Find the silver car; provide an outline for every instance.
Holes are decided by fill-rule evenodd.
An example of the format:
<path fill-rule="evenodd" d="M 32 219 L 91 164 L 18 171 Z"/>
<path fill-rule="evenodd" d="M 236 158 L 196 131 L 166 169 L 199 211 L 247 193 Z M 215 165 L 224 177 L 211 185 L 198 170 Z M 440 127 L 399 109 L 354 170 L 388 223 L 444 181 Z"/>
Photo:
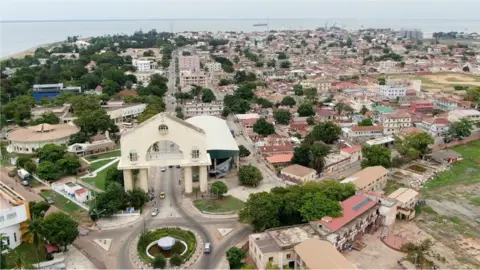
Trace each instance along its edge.
<path fill-rule="evenodd" d="M 159 209 L 157 208 L 153 208 L 151 214 L 151 216 L 157 216 L 159 212 Z"/>

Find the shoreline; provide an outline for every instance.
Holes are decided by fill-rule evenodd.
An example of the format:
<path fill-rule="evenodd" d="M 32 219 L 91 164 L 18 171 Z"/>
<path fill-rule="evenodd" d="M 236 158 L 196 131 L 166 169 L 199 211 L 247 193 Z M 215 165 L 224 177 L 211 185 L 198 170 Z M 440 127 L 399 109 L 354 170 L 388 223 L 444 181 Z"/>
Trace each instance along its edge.
<path fill-rule="evenodd" d="M 53 47 L 61 44 L 65 42 L 66 41 L 56 41 L 58 42 L 53 42 L 41 44 L 19 52 L 11 54 L 7 56 L 0 58 L 0 61 L 4 61 L 9 59 L 12 58 L 16 59 L 19 58 L 23 58 L 28 55 L 33 55 L 36 49 L 41 48 L 49 49 Z"/>

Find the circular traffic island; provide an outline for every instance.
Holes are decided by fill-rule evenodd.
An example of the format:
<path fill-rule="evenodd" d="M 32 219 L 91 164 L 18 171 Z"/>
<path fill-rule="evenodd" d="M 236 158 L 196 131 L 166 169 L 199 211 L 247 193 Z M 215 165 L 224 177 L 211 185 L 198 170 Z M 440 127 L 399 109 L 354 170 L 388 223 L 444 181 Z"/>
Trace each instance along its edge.
<path fill-rule="evenodd" d="M 197 242 L 195 234 L 189 230 L 178 228 L 160 228 L 154 230 L 148 231 L 141 234 L 138 240 L 137 249 L 140 259 L 145 263 L 150 264 L 154 264 L 156 260 L 159 257 L 163 258 L 173 266 L 179 266 L 189 260 L 195 252 L 197 246 Z"/>

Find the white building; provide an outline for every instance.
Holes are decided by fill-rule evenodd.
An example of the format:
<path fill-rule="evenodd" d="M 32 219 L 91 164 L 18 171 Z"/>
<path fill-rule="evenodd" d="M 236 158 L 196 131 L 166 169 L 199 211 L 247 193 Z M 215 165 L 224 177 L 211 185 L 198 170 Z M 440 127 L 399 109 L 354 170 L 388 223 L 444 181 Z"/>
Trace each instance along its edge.
<path fill-rule="evenodd" d="M 55 125 L 45 124 L 39 124 L 41 125 L 26 127 L 27 128 L 22 127 L 14 130 L 7 135 L 7 139 L 9 140 L 9 144 L 7 147 L 7 151 L 23 154 L 34 154 L 36 150 L 48 144 L 67 145 L 71 136 L 80 131 L 80 128 L 74 125 L 68 124 L 59 124 Z"/>
<path fill-rule="evenodd" d="M 132 65 L 135 67 L 138 72 L 145 72 L 152 71 L 156 69 L 157 69 L 157 64 L 155 61 L 151 60 L 147 60 L 133 59 L 132 61 Z"/>
<path fill-rule="evenodd" d="M 411 115 L 407 113 L 396 113 L 392 114 L 385 114 L 381 116 L 380 120 L 384 128 L 384 134 L 388 135 L 390 134 L 394 134 L 400 131 L 405 128 L 408 128 L 412 126 L 412 122 Z"/>
<path fill-rule="evenodd" d="M 71 182 L 66 182 L 68 183 L 64 183 L 64 190 L 67 195 L 82 203 L 83 203 L 89 200 L 91 196 L 90 197 L 90 192 L 85 188 L 81 186 Z"/>
<path fill-rule="evenodd" d="M 385 85 L 381 85 L 380 88 L 379 94 L 387 97 L 390 99 L 394 99 L 398 97 L 402 97 L 406 96 L 407 88 L 403 86 L 397 86 Z"/>
<path fill-rule="evenodd" d="M 111 100 L 104 106 L 102 106 L 109 116 L 116 123 L 126 122 L 126 121 L 135 119 L 137 117 L 146 109 L 147 104 L 135 103 L 128 104 L 121 100 Z"/>
<path fill-rule="evenodd" d="M 213 72 L 220 72 L 222 71 L 222 67 L 220 63 L 216 62 L 208 62 L 210 63 L 206 63 L 205 66 L 208 70 L 208 71 Z"/>
<path fill-rule="evenodd" d="M 223 110 L 223 101 L 213 101 L 210 103 L 206 103 L 191 101 L 184 103 L 183 108 L 185 117 L 191 117 L 201 115 L 210 115 L 217 116 L 221 115 L 221 114 Z"/>
<path fill-rule="evenodd" d="M 416 127 L 428 133 L 433 137 L 440 137 L 447 131 L 448 131 L 449 126 L 447 125 L 449 124 L 448 119 L 441 117 L 428 117 L 430 118 L 425 117 L 422 121 L 422 122 L 416 124 Z"/>
<path fill-rule="evenodd" d="M 27 221 L 30 217 L 30 213 L 28 203 L 25 199 L 8 186 L 0 182 L 0 235 L 6 236 L 6 240 L 4 242 L 10 249 L 14 249 L 20 245 L 22 241 L 22 235 L 21 228 L 25 221 Z"/>
<path fill-rule="evenodd" d="M 359 126 L 355 125 L 350 128 L 342 128 L 342 133 L 346 138 L 351 139 L 366 137 L 369 138 L 375 138 L 381 136 L 383 136 L 384 127 L 380 125 L 374 126 Z"/>

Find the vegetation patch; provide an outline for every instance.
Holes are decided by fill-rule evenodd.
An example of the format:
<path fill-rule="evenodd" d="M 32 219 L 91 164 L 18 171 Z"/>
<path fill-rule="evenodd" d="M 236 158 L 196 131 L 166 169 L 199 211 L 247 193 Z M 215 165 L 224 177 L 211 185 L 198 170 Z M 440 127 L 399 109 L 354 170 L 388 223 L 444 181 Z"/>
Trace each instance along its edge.
<path fill-rule="evenodd" d="M 229 212 L 238 211 L 244 207 L 245 203 L 242 201 L 232 196 L 225 196 L 220 199 L 204 199 L 194 200 L 194 204 L 200 211 L 207 212 L 216 213 Z"/>
<path fill-rule="evenodd" d="M 423 173 L 428 169 L 425 169 L 424 167 L 417 165 L 412 165 L 408 167 L 408 169 L 416 172 Z"/>
<path fill-rule="evenodd" d="M 45 198 L 49 197 L 53 199 L 55 202 L 55 206 L 64 211 L 70 214 L 73 214 L 74 212 L 82 210 L 78 205 L 65 198 L 65 197 L 53 191 L 49 190 L 42 190 L 40 194 L 41 196 Z"/>
<path fill-rule="evenodd" d="M 102 189 L 100 190 L 105 190 L 106 186 L 105 187 L 106 181 L 105 182 L 108 169 L 109 168 L 118 166 L 118 162 L 116 162 L 111 165 L 97 173 L 95 177 L 82 178 L 83 181 L 92 185 L 93 185 L 97 188 Z M 109 162 L 111 162 L 111 159 L 107 161 L 102 165 L 97 167 L 97 169 L 101 167 Z M 98 161 L 100 162 L 93 163 L 90 167 L 91 169 L 93 165 L 94 165 L 98 163 L 102 163 L 105 161 Z"/>
<path fill-rule="evenodd" d="M 96 160 L 108 158 L 120 157 L 121 151 L 112 151 L 114 152 L 109 152 L 98 155 L 89 156 L 85 158 L 87 160 L 91 162 Z"/>
<path fill-rule="evenodd" d="M 18 268 L 30 269 L 32 265 L 45 260 L 46 259 L 45 250 L 43 246 L 43 241 L 38 245 L 38 249 L 34 244 L 24 242 L 16 248 L 8 253 L 5 257 L 6 261 L 6 269 L 20 269 Z"/>
<path fill-rule="evenodd" d="M 384 194 L 387 196 L 391 194 L 398 189 L 405 186 L 393 180 L 387 180 L 387 182 L 386 186 L 384 190 Z"/>
<path fill-rule="evenodd" d="M 180 256 L 184 263 L 191 258 L 196 249 L 197 244 L 195 236 L 193 232 L 185 230 L 178 228 L 161 228 L 141 233 L 137 246 L 137 250 L 140 256 L 143 261 L 148 263 L 152 263 L 152 259 L 149 258 L 146 253 L 146 249 L 149 244 L 160 239 L 160 238 L 168 236 L 172 237 L 176 239 L 184 241 L 187 245 L 187 250 L 184 254 Z"/>

